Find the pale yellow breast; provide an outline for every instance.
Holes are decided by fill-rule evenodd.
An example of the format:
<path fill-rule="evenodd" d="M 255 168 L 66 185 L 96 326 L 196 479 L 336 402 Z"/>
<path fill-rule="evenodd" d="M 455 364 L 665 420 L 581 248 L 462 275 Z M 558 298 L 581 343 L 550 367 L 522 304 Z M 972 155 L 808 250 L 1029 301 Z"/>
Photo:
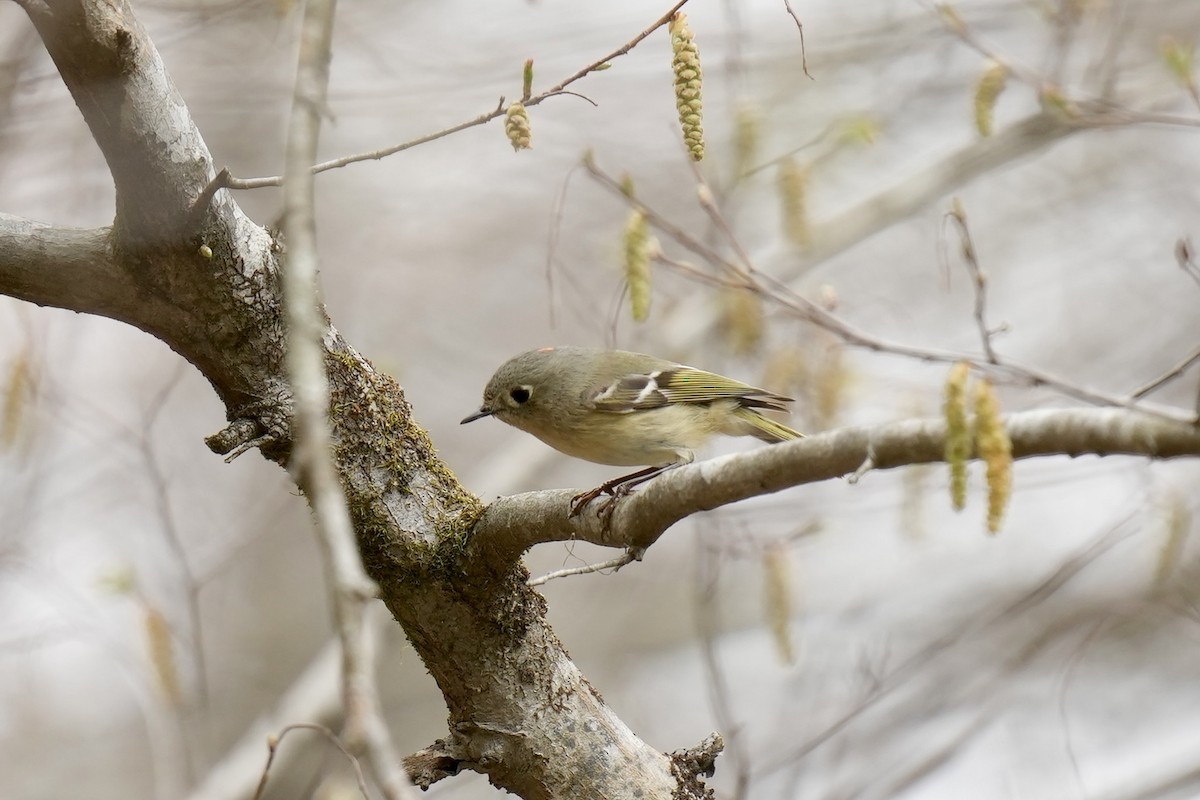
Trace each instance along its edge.
<path fill-rule="evenodd" d="M 694 457 L 693 450 L 701 446 L 713 435 L 728 427 L 729 416 L 736 406 L 735 400 L 709 404 L 677 404 L 655 409 L 622 413 L 591 412 L 576 419 L 554 425 L 540 425 L 530 420 L 522 427 L 556 449 L 569 455 L 598 463 L 622 466 L 653 466 L 690 462 Z"/>

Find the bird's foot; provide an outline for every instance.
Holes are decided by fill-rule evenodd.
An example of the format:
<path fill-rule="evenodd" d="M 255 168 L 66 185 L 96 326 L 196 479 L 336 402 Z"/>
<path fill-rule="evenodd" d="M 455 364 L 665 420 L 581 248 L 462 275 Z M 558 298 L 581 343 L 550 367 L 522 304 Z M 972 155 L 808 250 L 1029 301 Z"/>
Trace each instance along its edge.
<path fill-rule="evenodd" d="M 592 501 L 604 495 L 608 495 L 596 510 L 596 514 L 606 522 L 610 519 L 618 500 L 633 492 L 633 486 L 623 483 L 605 483 L 598 487 L 575 496 L 571 501 L 569 517 L 575 517 L 581 514 L 586 506 Z"/>

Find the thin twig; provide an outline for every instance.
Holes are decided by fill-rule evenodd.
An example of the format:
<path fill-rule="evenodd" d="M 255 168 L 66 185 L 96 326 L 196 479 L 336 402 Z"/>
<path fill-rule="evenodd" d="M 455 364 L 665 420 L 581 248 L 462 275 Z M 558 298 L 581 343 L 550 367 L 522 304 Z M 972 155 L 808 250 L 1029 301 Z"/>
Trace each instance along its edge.
<path fill-rule="evenodd" d="M 550 229 L 548 238 L 545 268 L 545 277 L 547 289 L 548 301 L 549 326 L 551 330 L 557 329 L 555 309 L 556 304 L 555 283 L 554 279 L 555 265 L 562 227 L 567 195 L 571 180 L 576 173 L 577 168 L 573 167 L 565 175 L 553 205 Z"/>
<path fill-rule="evenodd" d="M 696 163 L 692 162 L 693 172 L 698 185 L 697 198 L 702 208 L 717 227 L 741 262 L 739 274 L 752 277 L 756 271 L 747 250 L 742 246 L 732 227 L 718 206 L 715 196 Z"/>
<path fill-rule="evenodd" d="M 1012 76 L 1040 92 L 1045 88 L 1050 81 L 1039 72 L 1014 63 L 997 52 L 976 35 L 966 23 L 959 20 L 957 25 L 944 15 L 938 14 L 944 26 L 962 42 L 969 47 L 991 61 L 1004 65 Z"/>
<path fill-rule="evenodd" d="M 287 734 L 294 730 L 310 730 L 318 732 L 334 745 L 347 758 L 355 773 L 358 786 L 360 792 L 366 800 L 370 798 L 363 773 L 359 761 L 330 729 L 322 725 L 310 723 L 296 723 L 284 727 L 277 736 L 268 737 L 268 759 L 263 769 L 259 783 L 253 796 L 253 800 L 261 800 L 267 784 L 270 770 L 273 764 L 278 748 Z"/>
<path fill-rule="evenodd" d="M 488 122 L 504 115 L 506 106 L 505 98 L 501 97 L 497 107 L 491 111 L 445 129 L 395 145 L 368 152 L 348 155 L 313 165 L 310 170 L 314 174 L 368 160 L 377 160 Z M 639 34 L 620 47 L 568 77 L 553 87 L 522 102 L 528 108 L 552 97 L 565 94 L 575 95 L 595 105 L 594 101 L 579 93 L 565 91 L 567 87 L 591 73 L 605 68 L 612 60 L 628 53 L 639 43 L 659 28 L 669 23 L 674 14 L 690 0 L 679 0 L 663 15 Z M 245 179 L 231 178 L 226 182 L 228 187 L 234 189 L 251 189 L 282 185 L 283 175 Z"/>
<path fill-rule="evenodd" d="M 829 741 L 872 707 L 893 693 L 916 675 L 927 671 L 934 661 L 972 637 L 995 626 L 1025 615 L 1032 608 L 1044 602 L 1102 555 L 1139 530 L 1133 523 L 1139 512 L 1133 511 L 1109 527 L 1074 555 L 1062 562 L 1054 572 L 998 611 L 983 618 L 969 618 L 960 625 L 933 640 L 890 670 L 869 693 L 821 731 L 793 748 L 774 762 L 759 766 L 759 773 L 766 775 L 798 762 Z"/>
<path fill-rule="evenodd" d="M 799 17 L 793 8 L 789 0 L 783 0 L 786 11 L 793 19 L 798 29 L 801 44 L 802 66 L 803 73 L 812 80 L 814 78 L 809 72 L 807 65 L 803 25 Z"/>
<path fill-rule="evenodd" d="M 1189 238 L 1183 237 L 1176 242 L 1175 251 L 1176 260 L 1180 268 L 1200 286 L 1200 265 L 1197 264 L 1194 257 L 1194 250 Z"/>
<path fill-rule="evenodd" d="M 228 186 L 232 177 L 227 167 L 221 169 L 213 179 L 208 183 L 195 200 L 189 213 L 187 223 L 187 230 L 190 235 L 199 231 L 211 202 L 217 191 Z"/>
<path fill-rule="evenodd" d="M 956 198 L 951 211 L 947 213 L 944 219 L 954 224 L 959 235 L 962 259 L 971 278 L 974 292 L 974 306 L 973 313 L 984 353 L 987 361 L 999 365 L 1000 361 L 992 345 L 992 338 L 996 332 L 988 324 L 986 319 L 987 305 L 987 278 L 978 261 L 978 256 L 968 224 L 966 214 Z"/>
<path fill-rule="evenodd" d="M 1066 70 L 1073 45 L 1076 41 L 1082 15 L 1083 5 L 1071 2 L 1059 3 L 1054 13 L 1054 37 L 1050 55 L 1053 65 L 1048 71 L 1051 79 L 1056 85 L 1063 85 L 1066 80 Z"/>
<path fill-rule="evenodd" d="M 705 545 L 698 550 L 694 584 L 693 601 L 697 631 L 699 635 L 707 689 L 711 708 L 725 739 L 725 751 L 732 762 L 734 776 L 733 800 L 746 800 L 752 778 L 758 772 L 753 767 L 743 741 L 743 724 L 736 719 L 726 672 L 717 652 L 718 612 L 718 595 L 721 560 L 707 542 L 714 537 L 706 536 Z"/>
<path fill-rule="evenodd" d="M 1114 614 L 1105 614 L 1092 627 L 1071 653 L 1063 670 L 1057 693 L 1059 723 L 1063 735 L 1066 754 L 1080 796 L 1086 796 L 1085 785 L 1071 731 L 1067 707 L 1068 689 L 1084 657 L 1099 638 L 1113 623 Z"/>
<path fill-rule="evenodd" d="M 207 710 L 209 701 L 209 683 L 199 598 L 201 586 L 189 559 L 171 502 L 167 479 L 151 439 L 151 433 L 165 404 L 184 376 L 185 362 L 179 360 L 171 375 L 147 407 L 144 424 L 139 441 L 139 446 L 146 469 L 154 489 L 154 502 L 164 536 L 182 577 L 186 598 L 192 660 L 195 670 L 200 706 Z"/>
<path fill-rule="evenodd" d="M 594 71 L 602 68 L 614 59 L 628 53 L 638 44 L 659 28 L 667 25 L 678 11 L 687 4 L 688 0 L 681 0 L 673 5 L 670 9 L 639 34 L 619 48 L 575 73 L 557 85 L 532 99 L 527 105 L 534 105 L 551 96 L 560 93 L 563 89 Z"/>
<path fill-rule="evenodd" d="M 551 580 L 571 576 L 594 573 L 609 569 L 614 572 L 635 561 L 640 561 L 644 555 L 644 548 L 630 547 L 621 556 L 605 562 L 564 569 L 549 573 L 540 577 L 528 580 L 526 585 L 531 587 L 543 585 Z"/>
<path fill-rule="evenodd" d="M 868 473 L 875 469 L 876 465 L 876 458 L 873 445 L 868 444 L 866 457 L 856 470 L 852 474 L 847 477 L 847 483 L 851 485 L 855 485 Z"/>
<path fill-rule="evenodd" d="M 573 96 L 581 99 L 598 108 L 599 104 L 587 96 L 579 92 L 565 90 L 554 93 L 553 95 L 548 94 L 542 99 L 546 99 L 552 96 Z"/>
<path fill-rule="evenodd" d="M 1185 358 L 1162 375 L 1133 391 L 1129 397 L 1138 399 L 1154 391 L 1173 380 L 1181 376 L 1187 369 L 1200 360 L 1200 347 L 1197 347 Z"/>

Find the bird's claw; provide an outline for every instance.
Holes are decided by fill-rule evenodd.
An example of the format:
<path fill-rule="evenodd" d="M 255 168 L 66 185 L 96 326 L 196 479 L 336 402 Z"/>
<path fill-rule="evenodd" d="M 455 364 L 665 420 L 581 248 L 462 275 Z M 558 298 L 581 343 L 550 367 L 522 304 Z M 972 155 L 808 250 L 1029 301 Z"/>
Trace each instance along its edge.
<path fill-rule="evenodd" d="M 605 494 L 609 495 L 597 509 L 596 514 L 606 522 L 610 519 L 619 499 L 631 493 L 634 488 L 625 484 L 612 485 L 604 484 L 596 488 L 575 496 L 571 501 L 569 517 L 573 518 L 580 515 L 589 503 Z"/>

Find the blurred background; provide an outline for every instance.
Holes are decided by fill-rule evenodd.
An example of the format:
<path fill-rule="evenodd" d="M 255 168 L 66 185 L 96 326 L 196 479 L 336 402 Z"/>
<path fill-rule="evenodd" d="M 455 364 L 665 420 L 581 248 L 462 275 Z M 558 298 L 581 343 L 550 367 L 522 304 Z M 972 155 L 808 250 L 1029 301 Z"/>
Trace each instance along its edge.
<path fill-rule="evenodd" d="M 1197 464 L 1065 456 L 1016 464 L 1013 500 L 999 536 L 986 535 L 981 470 L 974 466 L 966 511 L 951 511 L 944 467 L 917 467 L 800 488 L 696 517 L 668 532 L 639 565 L 545 584 L 552 623 L 581 669 L 637 734 L 664 752 L 691 746 L 718 728 L 729 742 L 712 783 L 723 798 L 1187 798 L 1200 796 L 1200 553 L 1192 539 Z M 983 0 L 955 5 L 963 32 L 928 2 L 793 0 L 808 50 L 805 76 L 799 32 L 781 0 L 695 1 L 686 7 L 703 58 L 707 155 L 699 169 L 753 265 L 886 343 L 979 353 L 972 284 L 945 215 L 959 198 L 988 284 L 988 318 L 1001 356 L 1101 391 L 1124 396 L 1181 362 L 1200 340 L 1199 288 L 1175 259 L 1177 240 L 1200 241 L 1200 109 L 1175 65 L 1200 38 L 1200 5 L 1192 0 Z M 7 798 L 248 798 L 266 759 L 265 737 L 290 722 L 338 723 L 326 590 L 305 505 L 283 472 L 252 453 L 226 466 L 201 440 L 224 425 L 224 412 L 201 375 L 152 337 L 112 321 L 0 299 L 0 796 Z M 668 34 L 662 29 L 573 91 L 530 109 L 534 149 L 514 154 L 498 121 L 390 157 L 324 173 L 317 180 L 322 287 L 334 323 L 358 350 L 398 378 L 445 460 L 479 496 L 598 484 L 615 469 L 570 460 L 494 420 L 460 427 L 494 368 L 515 352 L 549 344 L 615 345 L 675 358 L 797 396 L 796 426 L 808 431 L 939 414 L 947 365 L 850 347 L 761 297 L 733 294 L 656 263 L 649 321 L 631 321 L 621 264 L 628 205 L 580 168 L 585 151 L 611 177 L 631 176 L 640 199 L 675 225 L 730 258 L 734 247 L 703 210 L 675 120 Z M 359 2 L 339 7 L 324 156 L 372 150 L 439 130 L 519 97 L 523 61 L 534 59 L 536 94 L 627 42 L 669 7 L 645 2 Z M 279 174 L 294 64 L 297 11 L 290 2 L 135 2 L 214 156 L 240 178 Z M 14 4 L 0 5 L 0 210 L 61 225 L 111 224 L 114 194 L 101 156 L 26 18 Z M 411 753 L 445 734 L 445 705 L 396 625 L 378 625 L 380 682 L 398 749 Z M 343 758 L 318 736 L 298 731 L 285 740 L 266 797 L 357 797 Z M 1164 116 L 1067 134 L 1032 125 L 1040 99 L 1063 107 L 1108 95 L 1120 108 Z M 534 575 L 612 557 L 597 547 L 542 545 L 527 558 Z M 986 138 L 979 133 L 978 87 L 997 57 L 1013 70 Z M 1074 405 L 1051 389 L 1000 385 L 1005 410 Z M 439 782 L 428 796 L 462 800 L 497 796 L 479 775 Z M 259 223 L 277 222 L 281 195 L 270 188 L 237 196 Z M 1198 382 L 1189 372 L 1151 397 L 1190 410 Z M 662 231 L 654 232 L 666 256 L 712 271 Z M 755 445 L 735 440 L 703 456 Z"/>

